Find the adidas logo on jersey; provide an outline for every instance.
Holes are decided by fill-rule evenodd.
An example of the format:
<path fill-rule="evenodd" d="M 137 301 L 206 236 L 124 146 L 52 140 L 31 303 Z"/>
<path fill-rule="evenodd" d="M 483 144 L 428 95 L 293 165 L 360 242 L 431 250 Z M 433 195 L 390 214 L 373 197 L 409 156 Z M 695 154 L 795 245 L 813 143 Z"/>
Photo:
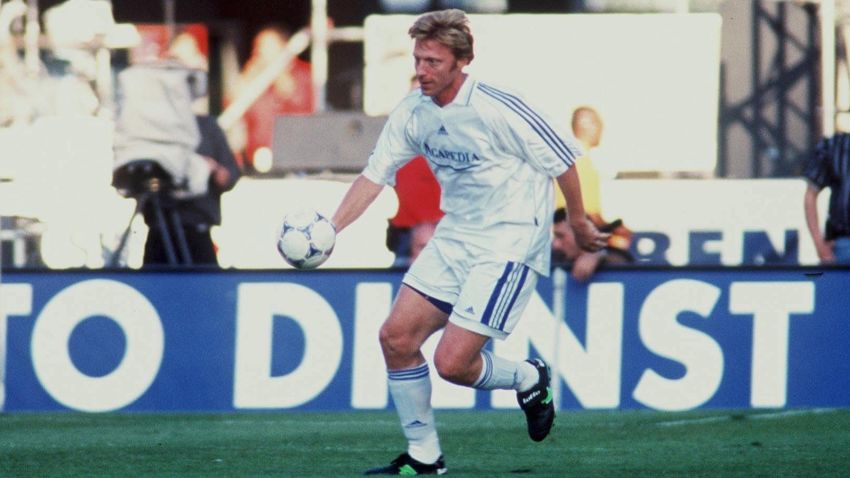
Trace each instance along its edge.
<path fill-rule="evenodd" d="M 441 135 L 447 135 L 449 134 L 445 127 L 442 125 L 441 125 L 438 131 L 438 134 Z"/>
<path fill-rule="evenodd" d="M 475 314 L 475 312 L 472 306 L 469 306 L 463 311 L 469 314 Z"/>

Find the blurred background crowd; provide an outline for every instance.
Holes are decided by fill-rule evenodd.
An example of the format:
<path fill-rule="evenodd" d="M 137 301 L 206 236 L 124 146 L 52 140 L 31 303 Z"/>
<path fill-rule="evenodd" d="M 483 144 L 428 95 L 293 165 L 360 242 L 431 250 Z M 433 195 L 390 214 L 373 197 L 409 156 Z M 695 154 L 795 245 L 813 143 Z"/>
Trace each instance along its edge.
<path fill-rule="evenodd" d="M 824 259 L 816 239 L 811 245 L 803 213 L 804 171 L 818 141 L 843 128 L 850 108 L 847 37 L 850 1 L 760 0 L 446 0 L 283 1 L 165 0 L 154 2 L 91 0 L 2 0 L 0 4 L 0 234 L 2 267 L 39 268 L 174 266 L 178 265 L 268 268 L 285 267 L 274 251 L 274 236 L 283 213 L 299 205 L 330 211 L 349 180 L 363 166 L 390 106 L 409 90 L 412 65 L 402 16 L 453 6 L 471 13 L 479 52 L 475 72 L 525 86 L 531 97 L 582 142 L 588 155 L 579 166 L 594 221 L 615 232 L 605 254 L 580 258 L 556 223 L 553 257 L 579 265 L 573 275 L 584 280 L 604 263 L 726 264 L 811 263 Z M 348 241 L 331 267 L 405 266 L 439 218 L 438 193 L 420 159 L 399 175 L 397 191 L 389 191 Z M 752 208 L 743 203 L 759 186 L 734 181 L 776 179 Z M 761 230 L 768 239 L 767 253 L 747 251 Z M 796 205 L 790 216 L 774 217 L 786 203 L 768 204 L 775 196 Z"/>

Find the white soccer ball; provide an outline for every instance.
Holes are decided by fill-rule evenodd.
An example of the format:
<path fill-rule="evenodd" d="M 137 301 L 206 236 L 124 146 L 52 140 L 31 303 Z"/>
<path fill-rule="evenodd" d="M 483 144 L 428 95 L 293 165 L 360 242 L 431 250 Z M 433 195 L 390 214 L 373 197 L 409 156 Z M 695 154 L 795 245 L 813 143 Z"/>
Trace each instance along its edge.
<path fill-rule="evenodd" d="M 291 213 L 285 216 L 278 240 L 277 245 L 278 250 L 287 262 L 298 269 L 314 269 L 326 261 L 332 252 L 335 244 L 336 234 L 335 228 L 328 218 L 313 210 L 304 210 Z"/>

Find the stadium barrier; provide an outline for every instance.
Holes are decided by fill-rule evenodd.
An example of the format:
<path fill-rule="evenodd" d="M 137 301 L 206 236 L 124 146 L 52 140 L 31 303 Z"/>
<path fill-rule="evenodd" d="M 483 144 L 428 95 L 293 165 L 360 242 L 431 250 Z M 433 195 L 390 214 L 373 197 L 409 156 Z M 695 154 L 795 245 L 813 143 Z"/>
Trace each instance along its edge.
<path fill-rule="evenodd" d="M 618 179 L 602 181 L 604 217 L 609 220 L 620 218 L 635 233 L 631 251 L 642 264 L 673 266 L 706 265 L 718 266 L 793 265 L 811 266 L 819 263 L 805 220 L 802 201 L 807 183 L 801 178 L 744 180 Z M 59 181 L 61 177 L 75 177 L 68 174 L 53 174 L 50 183 L 17 181 L 0 188 L 0 212 L 7 217 L 31 218 L 32 226 L 16 231 L 29 244 L 38 244 L 38 251 L 22 250 L 7 239 L 3 241 L 7 251 L 15 251 L 5 264 L 24 268 L 23 258 L 34 253 L 49 269 L 100 268 L 108 265 L 136 205 L 134 200 L 121 197 L 111 186 L 82 181 Z M 270 179 L 244 178 L 222 198 L 222 224 L 212 229 L 222 267 L 253 270 L 288 267 L 274 247 L 284 215 L 297 208 L 309 206 L 330 216 L 350 186 L 350 178 L 289 177 Z M 391 188 L 386 188 L 367 211 L 345 231 L 345 240 L 340 240 L 325 267 L 340 269 L 386 268 L 392 264 L 394 256 L 384 247 L 387 219 L 394 216 L 399 203 Z M 133 269 L 141 266 L 147 228 L 139 219 L 132 224 L 132 233 L 121 261 Z M 39 191 L 54 190 L 63 200 L 42 204 Z M 826 217 L 829 193 L 819 195 L 819 217 Z M 74 191 L 59 189 L 61 185 L 75 185 Z M 21 261 L 11 259 L 20 254 Z"/>
<path fill-rule="evenodd" d="M 0 371 L 5 361 L 5 412 L 77 410 L 88 412 L 127 411 L 371 410 L 391 407 L 376 334 L 401 280 L 401 270 L 240 271 L 12 271 L 4 272 L 0 293 Z M 846 294 L 850 270 L 835 268 L 658 268 L 603 269 L 589 285 L 566 280 L 562 288 L 551 278 L 542 280 L 519 326 L 508 340 L 492 344 L 497 354 L 518 359 L 537 354 L 552 364 L 558 376 L 558 406 L 568 409 L 645 409 L 850 407 L 850 362 L 848 354 L 850 295 Z M 446 383 L 433 374 L 435 407 L 458 409 L 503 409 L 517 406 L 513 392 L 478 392 Z M 567 310 L 562 320 L 552 311 Z M 429 355 L 436 343 L 425 344 Z M 553 295 L 561 304 L 553 308 Z"/>

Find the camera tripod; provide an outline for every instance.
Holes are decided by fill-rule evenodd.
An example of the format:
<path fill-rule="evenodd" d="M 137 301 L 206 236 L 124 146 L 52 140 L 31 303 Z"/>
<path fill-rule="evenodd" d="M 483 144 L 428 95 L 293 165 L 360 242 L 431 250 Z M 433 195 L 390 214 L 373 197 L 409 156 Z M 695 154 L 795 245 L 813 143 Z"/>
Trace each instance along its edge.
<path fill-rule="evenodd" d="M 175 206 L 176 200 L 172 197 L 173 185 L 171 175 L 154 160 L 136 160 L 128 163 L 113 171 L 113 184 L 122 196 L 135 198 L 137 202 L 135 209 L 115 251 L 113 253 L 109 264 L 112 268 L 118 266 L 122 252 L 126 245 L 135 218 L 149 206 L 153 214 L 155 225 L 163 243 L 168 264 L 172 266 L 179 265 L 192 265 L 192 259 L 183 229 L 182 220 Z M 172 229 L 175 237 L 172 237 Z"/>

